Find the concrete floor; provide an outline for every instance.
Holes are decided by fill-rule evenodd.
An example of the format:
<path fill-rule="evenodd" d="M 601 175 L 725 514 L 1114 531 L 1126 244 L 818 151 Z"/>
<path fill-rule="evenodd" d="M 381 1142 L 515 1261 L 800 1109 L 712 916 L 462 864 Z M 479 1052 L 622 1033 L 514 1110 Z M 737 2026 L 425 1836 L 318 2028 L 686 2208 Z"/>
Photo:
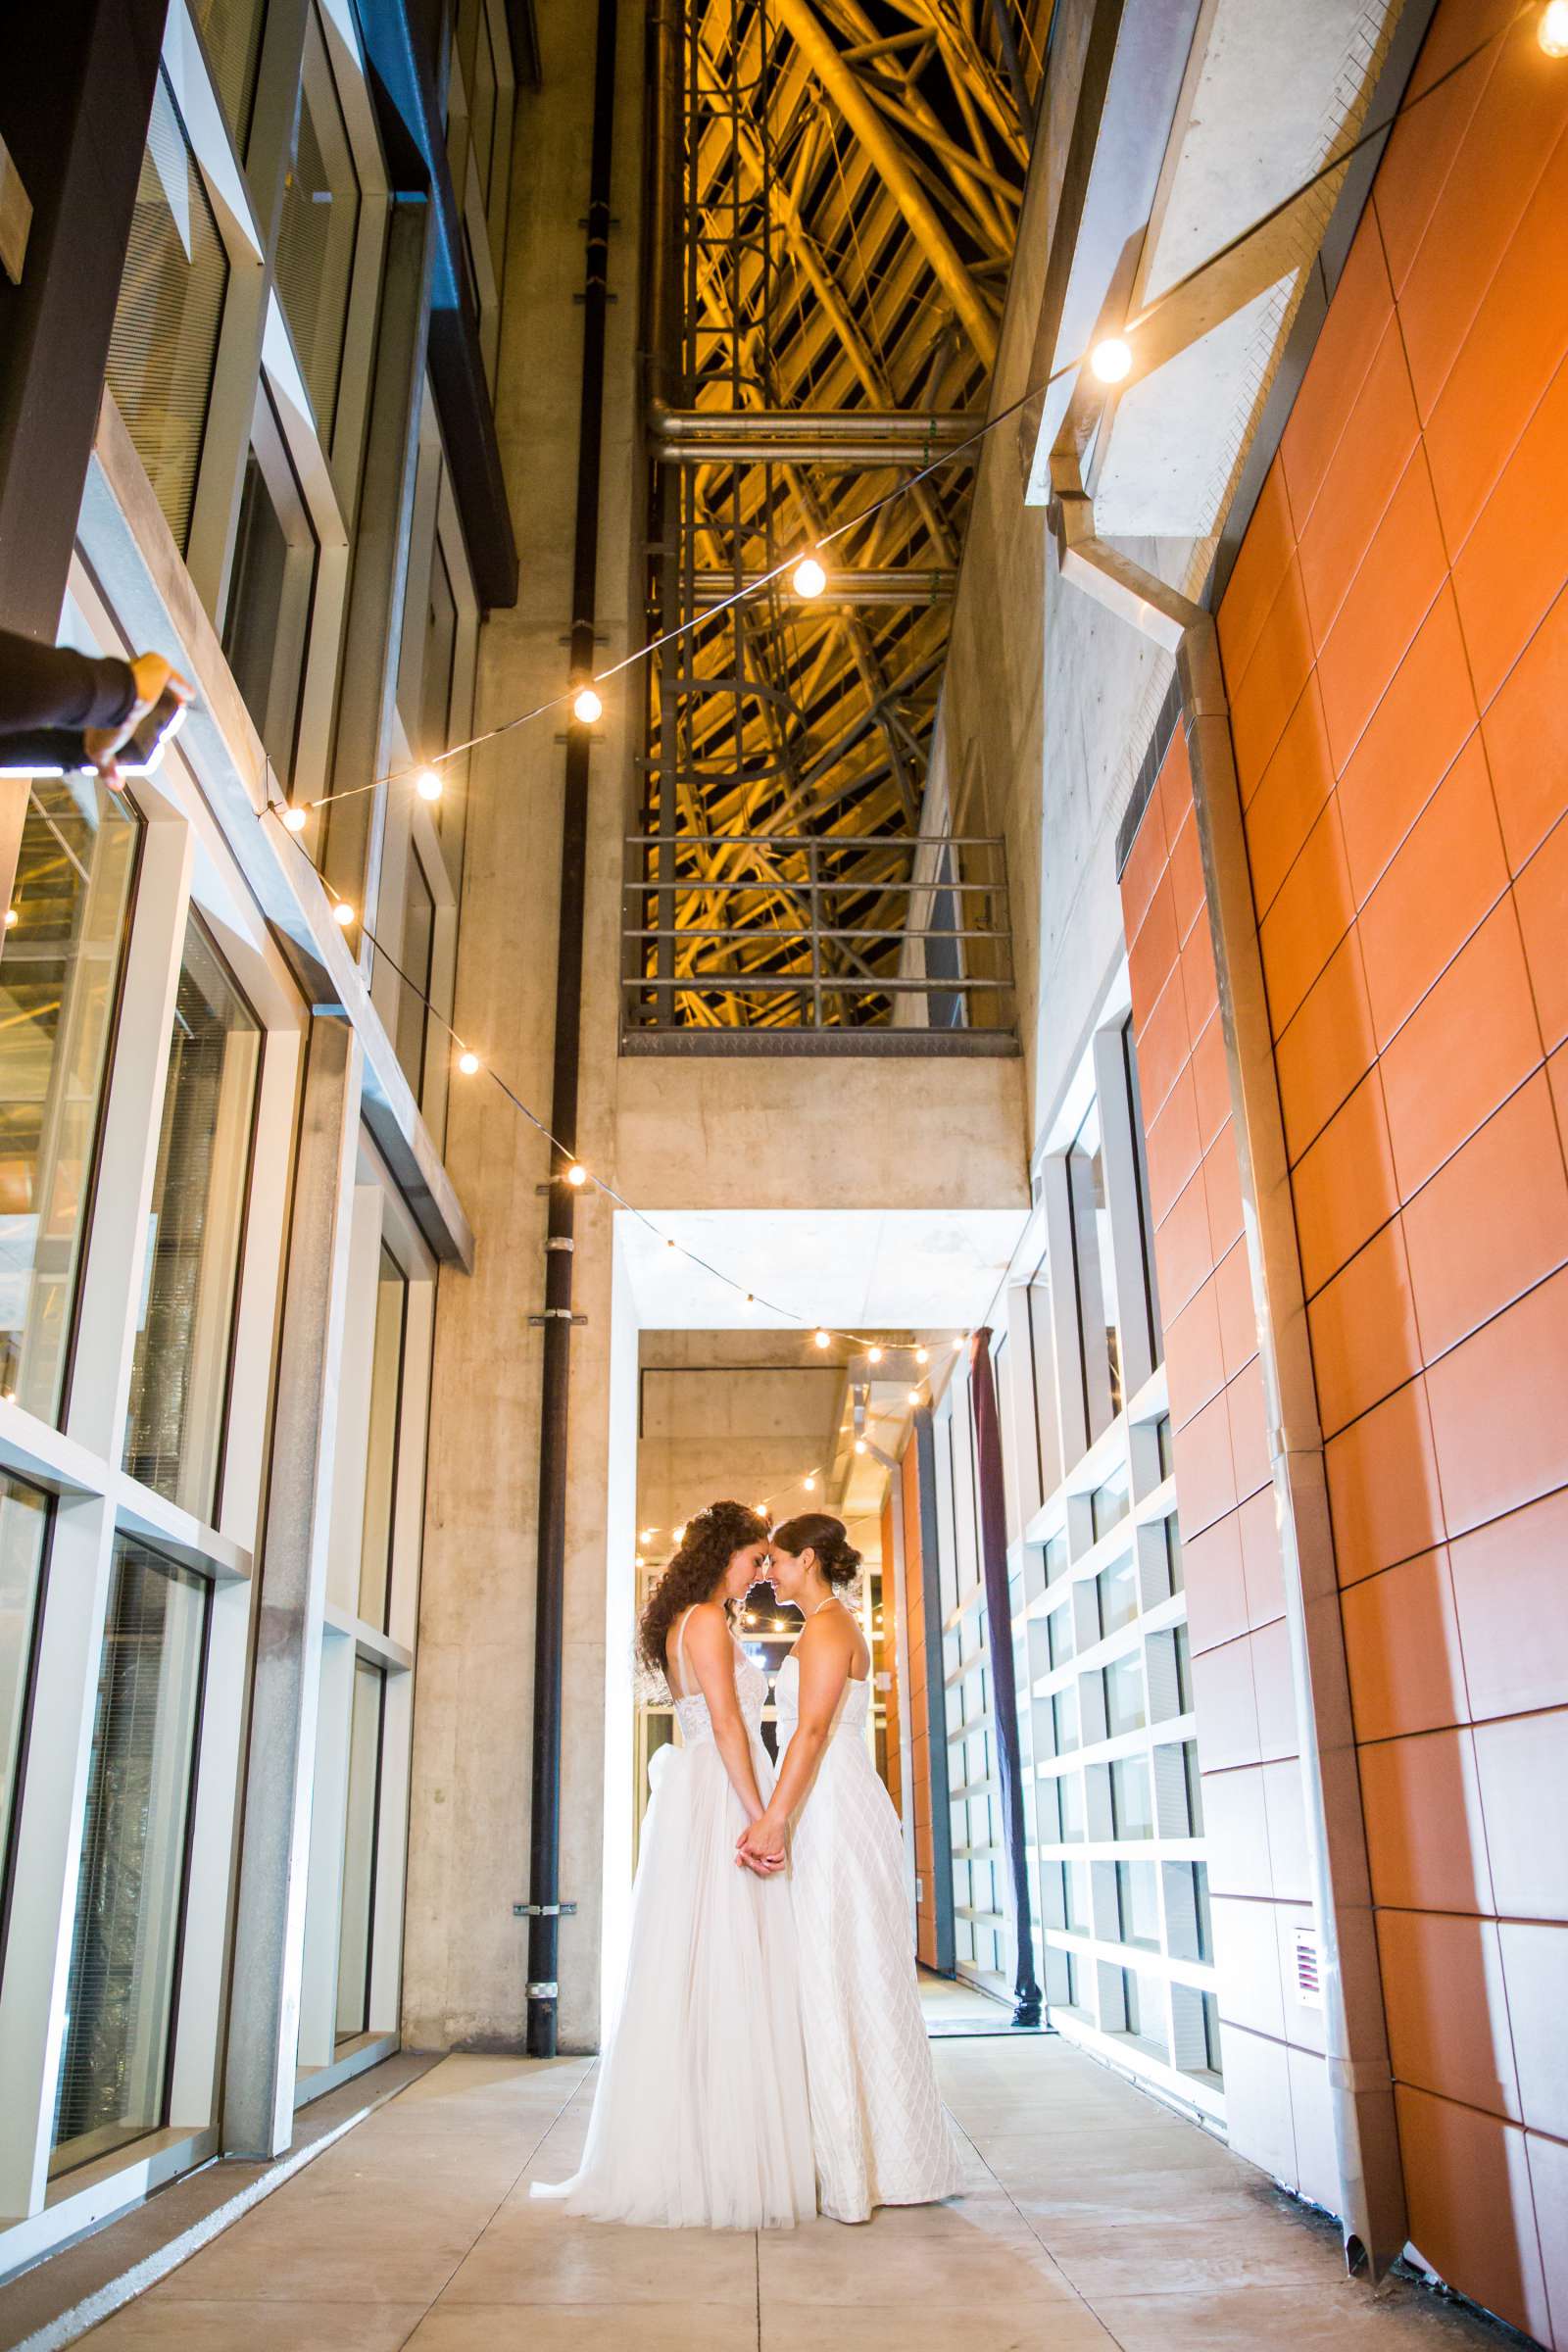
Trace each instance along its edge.
<path fill-rule="evenodd" d="M 151 2292 L 84 2338 L 98 2352 L 1216 2352 L 1225 2347 L 1289 2347 L 1291 2352 L 1384 2352 L 1499 2345 L 1504 2333 L 1400 2282 L 1377 2302 L 1342 2277 L 1337 2232 L 1291 2206 L 1253 2169 L 1057 2039 L 942 2041 L 936 2055 L 947 2096 L 967 2142 L 968 2188 L 947 2207 L 881 2211 L 861 2230 L 820 2221 L 788 2233 L 638 2232 L 570 2219 L 527 2199 L 527 2181 L 568 2173 L 579 2154 L 592 2093 L 592 2063 L 450 2058 L 414 2083 Z"/>

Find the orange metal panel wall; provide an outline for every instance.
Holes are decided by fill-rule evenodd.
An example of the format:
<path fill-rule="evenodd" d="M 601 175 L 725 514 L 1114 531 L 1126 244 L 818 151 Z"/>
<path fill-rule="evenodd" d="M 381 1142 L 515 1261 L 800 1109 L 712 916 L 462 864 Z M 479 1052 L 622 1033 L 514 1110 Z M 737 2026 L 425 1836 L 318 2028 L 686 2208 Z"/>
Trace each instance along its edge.
<path fill-rule="evenodd" d="M 1339 2198 L 1318 2014 L 1295 1998 L 1293 1930 L 1312 1922 L 1298 1737 L 1288 1650 L 1284 1593 L 1228 1076 L 1184 735 L 1177 730 L 1121 877 L 1157 1271 L 1162 1306 L 1219 1987 L 1226 2095 L 1232 2144 L 1291 2185 L 1332 2209 Z"/>
<path fill-rule="evenodd" d="M 1543 2340 L 1568 2347 L 1568 68 L 1542 55 L 1530 10 L 1396 133 L 1219 615 L 1309 1307 L 1414 2243 L 1453 2284 Z M 1511 0 L 1445 0 L 1416 74 L 1417 90 L 1515 14 Z"/>
<path fill-rule="evenodd" d="M 925 1649 L 926 1634 L 917 1448 L 911 1442 L 900 1463 L 905 1538 L 905 1583 L 910 1678 L 911 1790 L 918 1895 L 916 1910 L 916 1940 L 919 1959 L 928 1966 L 937 1966 L 929 1716 Z"/>
<path fill-rule="evenodd" d="M 881 1555 L 882 1666 L 888 1677 L 885 1698 L 886 1749 L 885 1781 L 894 1806 L 902 1815 L 903 1804 L 900 1737 L 900 1714 L 901 1696 L 898 1674 L 898 1620 L 894 1566 L 894 1497 L 891 1485 L 881 1512 Z"/>

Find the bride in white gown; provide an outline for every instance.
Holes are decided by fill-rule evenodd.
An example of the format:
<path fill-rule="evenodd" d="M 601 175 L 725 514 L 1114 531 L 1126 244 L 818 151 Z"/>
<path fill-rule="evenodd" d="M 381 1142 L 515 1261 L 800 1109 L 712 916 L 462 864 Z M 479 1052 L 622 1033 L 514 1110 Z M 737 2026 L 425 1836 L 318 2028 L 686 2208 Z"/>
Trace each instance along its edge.
<path fill-rule="evenodd" d="M 531 2189 L 591 2218 L 661 2227 L 784 2228 L 816 2213 L 813 2156 L 789 1892 L 775 1861 L 736 1869 L 737 1835 L 761 1815 L 773 1774 L 760 1732 L 766 1681 L 733 1637 L 723 1605 L 767 1574 L 765 1523 L 742 1504 L 721 1500 L 697 1515 L 644 1612 L 637 1641 L 642 1664 L 667 1679 L 683 1740 L 655 1754 L 633 1898 L 626 1986 L 621 2010 L 605 2051 L 581 2167 L 571 2180 Z"/>
<path fill-rule="evenodd" d="M 774 1683 L 781 1751 L 777 1783 L 765 1811 L 737 1840 L 739 1854 L 757 1864 L 788 1854 L 805 2013 L 808 2072 L 821 2211 L 840 2222 L 865 2222 L 875 2206 L 932 2202 L 958 2192 L 959 2159 L 936 2082 L 911 1952 L 900 1824 L 865 1744 L 870 1657 L 857 1619 L 838 1597 L 860 1564 L 840 1520 L 807 1513 L 773 1532 L 769 1577 L 777 1593 L 803 1611 L 805 1628 Z"/>

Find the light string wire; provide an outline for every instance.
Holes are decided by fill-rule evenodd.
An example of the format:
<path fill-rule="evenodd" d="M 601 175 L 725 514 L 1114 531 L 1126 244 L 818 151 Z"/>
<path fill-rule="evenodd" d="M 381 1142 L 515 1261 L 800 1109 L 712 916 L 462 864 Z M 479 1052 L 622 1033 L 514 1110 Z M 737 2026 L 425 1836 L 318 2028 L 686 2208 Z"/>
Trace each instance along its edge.
<path fill-rule="evenodd" d="M 677 624 L 591 677 L 570 683 L 563 692 L 426 761 L 306 802 L 290 803 L 275 787 L 270 760 L 264 765 L 264 803 L 257 819 L 321 807 L 441 765 L 561 708 L 587 685 L 604 686 L 663 648 L 764 590 L 800 563 L 795 554 L 706 612 Z M 1426 86 L 1331 158 L 1286 197 L 1178 280 L 1124 327 L 1132 336 L 1163 308 L 1286 213 L 1313 188 L 1347 168 L 1359 152 L 1383 137 L 1540 8 L 1540 0 L 1525 0 L 1503 24 L 1471 47 Z M 587 1168 L 499 1072 L 476 1055 L 480 1073 L 489 1076 L 515 1110 L 570 1166 L 583 1168 L 582 1179 L 686 1260 L 755 1306 L 793 1324 L 868 1350 L 885 1343 L 802 1316 L 729 1275 L 659 1226 L 655 1219 Z M 816 550 L 828 547 L 987 438 L 1091 357 L 1087 351 L 1057 368 L 954 445 L 818 539 Z M 362 919 L 362 935 L 463 1054 L 473 1052 L 429 995 L 407 974 Z M 349 907 L 297 833 L 280 822 L 279 830 L 318 878 L 335 907 Z M 1011 1274 L 1010 1255 L 982 1317 L 955 1345 L 960 1348 L 985 1326 Z"/>
<path fill-rule="evenodd" d="M 570 704 L 587 687 L 600 688 L 750 600 L 758 598 L 800 565 L 803 551 L 798 550 L 719 601 L 664 630 L 605 668 L 569 681 L 561 691 L 486 730 L 410 765 L 286 806 L 308 811 L 439 768 Z M 1118 330 L 1125 337 L 1134 337 L 1171 304 L 1290 211 L 1312 190 L 1347 169 L 1359 153 L 1388 134 L 1487 51 L 1507 38 L 1525 18 L 1540 14 L 1541 0 L 1525 0 L 1501 25 L 1483 37 L 1421 89 L 1330 157 L 1300 184 L 1170 285 Z M 1098 343 L 1058 366 L 960 439 L 817 538 L 806 553 L 821 553 L 984 442 L 987 437 L 1090 361 Z"/>

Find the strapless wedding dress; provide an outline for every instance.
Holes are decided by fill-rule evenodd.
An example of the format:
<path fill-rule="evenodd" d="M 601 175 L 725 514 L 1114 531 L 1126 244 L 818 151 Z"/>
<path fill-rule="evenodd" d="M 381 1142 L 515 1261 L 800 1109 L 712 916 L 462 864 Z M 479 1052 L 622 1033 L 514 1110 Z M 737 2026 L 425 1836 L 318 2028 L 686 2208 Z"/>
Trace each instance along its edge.
<path fill-rule="evenodd" d="M 789 1890 L 783 1876 L 765 1881 L 736 1863 L 735 1847 L 747 1819 L 717 1750 L 706 1699 L 696 1694 L 675 1699 L 683 1745 L 663 1747 L 653 1759 L 632 1907 L 626 1988 L 603 2060 L 581 2168 L 565 2183 L 533 2185 L 532 2195 L 559 2198 L 569 2212 L 641 2226 L 753 2229 L 790 2226 L 816 2213 L 813 2156 Z M 760 1737 L 766 1679 L 736 1642 L 734 1678 L 763 1802 L 773 1788 L 773 1770 Z"/>
<path fill-rule="evenodd" d="M 902 1836 L 898 1817 L 866 1748 L 869 1682 L 850 1682 L 809 1791 L 792 1822 L 790 1888 L 798 1936 L 812 2128 L 821 2211 L 842 2222 L 864 2222 L 876 2205 L 925 2203 L 957 2193 L 958 2152 L 941 2099 L 920 2005 L 906 1894 Z M 792 1653 L 774 1680 L 781 1759 L 799 1722 L 799 1664 Z"/>

